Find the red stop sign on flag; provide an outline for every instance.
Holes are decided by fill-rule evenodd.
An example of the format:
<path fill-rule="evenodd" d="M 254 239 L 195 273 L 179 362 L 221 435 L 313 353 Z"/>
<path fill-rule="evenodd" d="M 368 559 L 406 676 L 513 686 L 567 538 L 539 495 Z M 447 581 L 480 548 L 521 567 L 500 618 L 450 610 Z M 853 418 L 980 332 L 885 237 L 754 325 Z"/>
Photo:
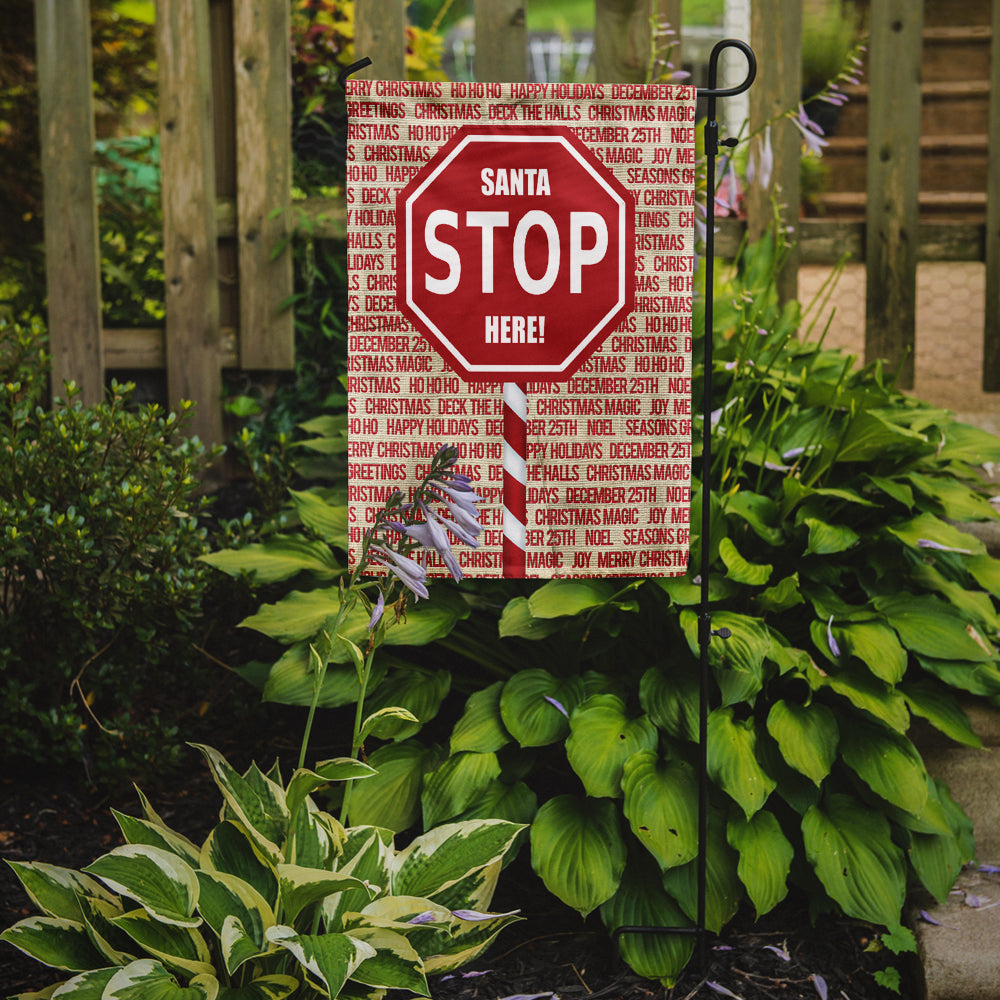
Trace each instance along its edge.
<path fill-rule="evenodd" d="M 468 381 L 559 381 L 568 379 L 633 308 L 635 278 L 634 198 L 569 129 L 562 126 L 466 126 L 455 134 L 397 196 L 397 298 L 399 308 L 427 338 L 446 362 Z"/>

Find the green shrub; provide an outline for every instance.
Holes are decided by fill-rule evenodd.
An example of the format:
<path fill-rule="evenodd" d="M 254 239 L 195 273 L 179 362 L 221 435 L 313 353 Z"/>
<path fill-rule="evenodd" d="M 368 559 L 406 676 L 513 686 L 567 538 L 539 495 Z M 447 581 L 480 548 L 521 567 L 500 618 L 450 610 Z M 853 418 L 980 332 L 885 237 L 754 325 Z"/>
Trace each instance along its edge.
<path fill-rule="evenodd" d="M 43 863 L 12 862 L 11 867 L 42 914 L 21 921 L 4 931 L 0 938 L 54 969 L 73 974 L 57 992 L 68 997 L 146 997 L 233 1000 L 334 997 L 379 999 L 391 988 L 429 997 L 426 975 L 453 970 L 477 957 L 517 913 L 487 913 L 503 860 L 522 828 L 502 821 L 452 824 L 397 850 L 389 830 L 360 826 L 347 829 L 313 802 L 310 794 L 332 782 L 370 778 L 373 769 L 352 758 L 339 758 L 296 770 L 286 786 L 276 766 L 265 774 L 255 764 L 241 775 L 215 750 L 202 746 L 225 805 L 219 822 L 200 846 L 167 826 L 140 793 L 144 819 L 114 813 L 127 841 L 79 872 Z"/>
<path fill-rule="evenodd" d="M 186 639 L 197 623 L 207 573 L 196 558 L 207 549 L 205 531 L 197 521 L 204 504 L 193 499 L 207 455 L 204 446 L 184 433 L 186 404 L 178 417 L 153 406 L 129 409 L 130 386 L 113 385 L 104 403 L 83 407 L 72 384 L 50 410 L 42 407 L 46 359 L 40 350 L 41 326 L 3 323 L 0 327 L 0 646 L 0 670 L 3 674 L 0 737 L 5 757 L 62 763 L 83 758 L 88 767 L 117 769 L 141 758 L 175 752 L 176 736 L 156 700 L 190 661 Z"/>

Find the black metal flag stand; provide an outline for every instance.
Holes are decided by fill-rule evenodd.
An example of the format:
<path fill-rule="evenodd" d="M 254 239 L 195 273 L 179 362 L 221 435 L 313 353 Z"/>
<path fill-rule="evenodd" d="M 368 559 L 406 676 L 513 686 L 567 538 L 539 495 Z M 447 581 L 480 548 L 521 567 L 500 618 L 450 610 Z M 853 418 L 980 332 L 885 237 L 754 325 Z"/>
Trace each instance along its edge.
<path fill-rule="evenodd" d="M 693 934 L 697 936 L 698 961 L 701 971 L 706 968 L 706 926 L 708 778 L 707 771 L 707 725 L 710 675 L 709 666 L 709 648 L 712 637 L 728 638 L 729 629 L 712 630 L 709 606 L 711 494 L 708 482 L 711 470 L 711 412 L 712 384 L 714 255 L 716 160 L 721 146 L 735 146 L 739 140 L 733 137 L 720 140 L 715 104 L 718 98 L 736 96 L 748 90 L 756 76 L 756 59 L 749 45 L 741 40 L 725 39 L 715 44 L 709 59 L 708 88 L 698 88 L 697 95 L 707 99 L 707 118 L 704 135 L 707 166 L 705 260 L 706 282 L 704 317 L 704 363 L 702 473 L 702 508 L 699 624 L 698 637 L 700 650 L 698 851 L 697 866 L 697 918 L 695 927 L 668 927 L 637 925 L 620 926 L 612 934 L 616 944 L 623 934 Z M 746 78 L 737 87 L 717 88 L 719 56 L 726 48 L 736 48 L 744 53 L 748 66 Z M 337 79 L 343 89 L 349 76 L 371 64 L 371 59 L 365 57 L 342 70 Z"/>
<path fill-rule="evenodd" d="M 716 158 L 722 145 L 733 147 L 739 141 L 735 138 L 719 139 L 719 125 L 716 119 L 716 100 L 721 97 L 735 96 L 748 90 L 756 76 L 756 59 L 749 45 L 741 40 L 727 39 L 717 43 L 710 54 L 708 88 L 698 88 L 697 95 L 707 99 L 707 117 L 704 134 L 707 169 L 705 258 L 704 359 L 702 475 L 702 508 L 700 582 L 700 604 L 698 620 L 698 635 L 700 654 L 699 737 L 699 782 L 698 825 L 699 847 L 697 862 L 697 918 L 695 927 L 621 926 L 612 933 L 616 943 L 622 934 L 693 934 L 697 936 L 698 965 L 703 972 L 706 967 L 706 926 L 708 781 L 707 768 L 707 725 L 710 675 L 709 664 L 709 648 L 713 635 L 725 639 L 730 635 L 729 629 L 712 630 L 709 606 L 711 494 L 709 483 L 711 468 L 711 415 L 713 348 L 713 315 Z M 736 48 L 744 53 L 748 64 L 747 76 L 739 86 L 721 89 L 717 87 L 718 63 L 721 52 L 727 48 Z"/>

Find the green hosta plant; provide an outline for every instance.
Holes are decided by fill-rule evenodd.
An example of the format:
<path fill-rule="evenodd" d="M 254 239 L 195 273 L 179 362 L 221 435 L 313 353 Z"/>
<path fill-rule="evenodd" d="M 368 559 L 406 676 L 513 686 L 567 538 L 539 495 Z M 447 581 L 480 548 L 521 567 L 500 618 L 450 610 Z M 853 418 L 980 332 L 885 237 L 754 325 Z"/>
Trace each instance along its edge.
<path fill-rule="evenodd" d="M 6 929 L 0 938 L 68 976 L 53 992 L 31 995 L 83 1000 L 278 1000 L 285 997 L 380 998 L 391 988 L 428 996 L 427 975 L 454 969 L 477 956 L 516 915 L 487 913 L 502 862 L 521 828 L 502 819 L 446 824 L 397 850 L 390 831 L 374 826 L 345 827 L 315 804 L 311 794 L 330 782 L 370 779 L 372 768 L 350 757 L 297 769 L 286 785 L 275 767 L 266 774 L 255 765 L 241 775 L 216 751 L 201 745 L 224 802 L 220 820 L 200 846 L 167 826 L 140 792 L 143 818 L 115 814 L 127 842 L 80 871 L 39 863 L 10 863 L 40 913 Z"/>
<path fill-rule="evenodd" d="M 958 696 L 1000 696 L 1000 563 L 955 523 L 995 517 L 975 466 L 1000 459 L 1000 441 L 896 391 L 877 364 L 855 370 L 849 358 L 793 336 L 803 325 L 797 304 L 779 309 L 773 289 L 775 247 L 767 242 L 753 246 L 716 291 L 717 319 L 712 406 L 711 538 L 701 538 L 701 485 L 694 483 L 692 566 L 701 566 L 702 545 L 708 544 L 711 626 L 732 634 L 709 645 L 707 927 L 718 932 L 743 903 L 765 914 L 795 887 L 809 895 L 814 912 L 833 910 L 886 927 L 905 940 L 900 914 L 908 883 L 921 884 L 942 900 L 974 850 L 969 821 L 943 785 L 929 777 L 909 734 L 917 716 L 963 745 L 979 746 Z M 525 588 L 502 608 L 498 648 L 517 669 L 472 694 L 452 731 L 446 759 L 413 738 L 379 747 L 369 757 L 381 773 L 358 788 L 354 801 L 367 822 L 397 826 L 422 815 L 425 825 L 484 815 L 530 823 L 531 862 L 551 892 L 584 915 L 597 909 L 609 929 L 640 924 L 688 926 L 697 918 L 697 801 L 700 579 L 688 577 L 638 581 L 558 580 Z M 671 982 L 691 955 L 689 937 L 625 935 L 622 952 L 638 973 Z M 448 641 L 459 650 L 469 627 L 461 624 Z M 696 364 L 694 397 L 698 401 L 704 373 Z"/>

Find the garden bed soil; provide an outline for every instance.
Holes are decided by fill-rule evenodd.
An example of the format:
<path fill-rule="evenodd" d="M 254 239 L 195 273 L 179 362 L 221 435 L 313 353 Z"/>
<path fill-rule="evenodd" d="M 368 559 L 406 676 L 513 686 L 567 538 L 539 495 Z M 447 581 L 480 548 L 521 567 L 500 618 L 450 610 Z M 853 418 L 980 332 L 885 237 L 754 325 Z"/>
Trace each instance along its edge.
<path fill-rule="evenodd" d="M 756 924 L 750 914 L 741 912 L 720 937 L 706 940 L 706 969 L 688 968 L 673 989 L 637 976 L 617 960 L 595 914 L 585 922 L 546 893 L 523 855 L 503 873 L 493 908 L 499 910 L 520 909 L 526 919 L 503 932 L 487 953 L 451 978 L 431 977 L 434 1000 L 498 1000 L 505 997 L 556 996 L 566 1000 L 687 1000 L 733 996 L 755 1000 L 829 997 L 833 1000 L 886 1000 L 893 996 L 875 983 L 873 974 L 891 964 L 902 971 L 901 996 L 919 994 L 904 960 L 869 948 L 874 939 L 873 929 L 854 920 L 823 918 L 812 927 L 802 900 L 790 900 Z M 0 778 L 0 859 L 36 860 L 78 869 L 122 842 L 111 807 L 135 815 L 140 813 L 134 792 L 103 794 L 68 776 L 8 775 Z M 218 816 L 219 795 L 202 761 L 192 750 L 191 766 L 149 793 L 154 806 L 167 823 L 197 841 L 206 835 Z M 0 997 L 43 987 L 61 978 L 6 944 L 0 942 Z M 5 927 L 35 912 L 9 867 L 0 864 L 0 927 Z M 219 746 L 237 765 L 247 760 L 245 747 L 219 740 Z M 276 742 L 290 748 L 292 742 L 279 736 Z"/>

